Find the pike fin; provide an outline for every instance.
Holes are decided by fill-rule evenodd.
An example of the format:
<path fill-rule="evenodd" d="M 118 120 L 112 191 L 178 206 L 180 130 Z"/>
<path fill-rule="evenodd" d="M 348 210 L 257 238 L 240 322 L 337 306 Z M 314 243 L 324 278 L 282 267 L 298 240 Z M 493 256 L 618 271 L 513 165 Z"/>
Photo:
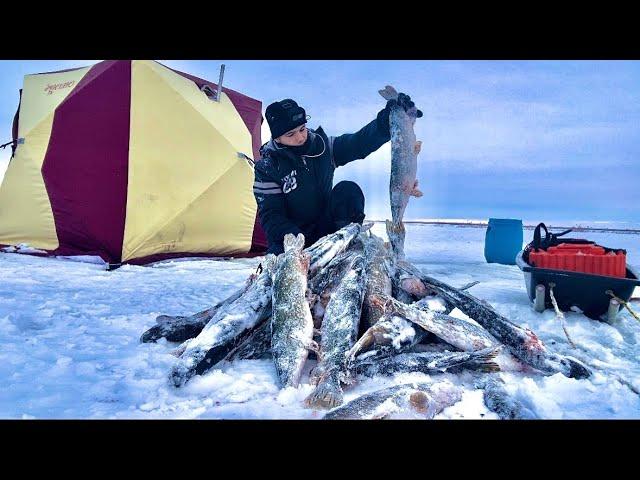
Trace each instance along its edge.
<path fill-rule="evenodd" d="M 429 405 L 429 400 L 430 400 L 429 396 L 425 393 L 421 391 L 416 391 L 411 394 L 409 398 L 409 403 L 412 409 L 419 413 L 427 413 Z"/>
<path fill-rule="evenodd" d="M 176 316 L 164 315 L 160 315 L 156 317 L 156 323 L 159 324 L 163 324 L 173 322 L 178 320 L 182 320 L 188 318 L 187 316 Z"/>
<path fill-rule="evenodd" d="M 418 188 L 419 181 L 416 179 L 414 183 L 412 191 L 409 194 L 412 196 L 417 197 L 421 197 L 423 194 Z"/>
<path fill-rule="evenodd" d="M 301 263 L 303 268 L 305 272 L 308 272 L 310 265 L 311 260 L 311 256 L 308 252 L 302 251 L 301 256 Z M 302 247 L 304 247 L 304 236 L 303 239 Z"/>
<path fill-rule="evenodd" d="M 347 353 L 345 363 L 349 365 L 354 362 L 357 355 L 363 350 L 367 348 L 372 345 L 374 341 L 374 338 L 371 326 L 360 338 Z"/>
<path fill-rule="evenodd" d="M 389 220 L 386 220 L 386 222 L 387 232 L 400 233 L 404 233 L 405 229 L 404 224 L 400 222 L 396 224 Z"/>
<path fill-rule="evenodd" d="M 479 283 L 481 283 L 478 281 L 474 281 L 458 288 L 458 290 L 463 291 L 468 289 L 474 286 Z"/>

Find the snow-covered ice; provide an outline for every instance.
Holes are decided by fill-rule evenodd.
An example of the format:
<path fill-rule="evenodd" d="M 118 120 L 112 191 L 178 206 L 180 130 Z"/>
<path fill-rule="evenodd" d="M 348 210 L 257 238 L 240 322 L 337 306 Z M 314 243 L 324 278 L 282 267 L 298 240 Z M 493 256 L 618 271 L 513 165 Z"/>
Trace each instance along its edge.
<path fill-rule="evenodd" d="M 222 364 L 177 390 L 169 384 L 168 375 L 176 359 L 171 353 L 178 345 L 164 341 L 144 345 L 139 339 L 160 314 L 185 315 L 201 311 L 233 293 L 256 268 L 261 259 L 167 261 L 150 266 L 125 266 L 110 272 L 94 259 L 47 258 L 0 252 L 0 418 L 18 419 L 29 418 L 213 418 L 316 419 L 325 413 L 304 408 L 303 400 L 314 388 L 306 382 L 314 361 L 307 362 L 300 387 L 279 390 L 272 360 L 243 360 Z M 640 324 L 624 309 L 612 325 L 592 320 L 577 312 L 565 312 L 567 328 L 578 349 L 571 348 L 553 311 L 536 313 L 529 302 L 522 273 L 517 266 L 486 264 L 483 254 L 485 229 L 472 226 L 408 224 L 406 258 L 435 277 L 457 287 L 478 280 L 469 292 L 488 302 L 509 319 L 536 332 L 550 349 L 585 360 L 596 368 L 592 378 L 578 381 L 559 374 L 549 376 L 513 371 L 500 372 L 509 393 L 541 418 L 560 419 L 640 418 L 640 396 L 631 389 L 640 390 Z M 436 418 L 497 419 L 484 405 L 482 392 L 473 388 L 473 373 L 430 375 L 412 373 L 363 380 L 345 391 L 345 402 L 363 394 L 400 383 L 449 380 L 466 388 L 461 400 L 443 411 Z M 629 263 L 640 266 L 640 235 L 605 232 L 582 232 L 572 235 L 627 250 Z M 384 237 L 384 226 L 376 223 L 372 232 Z M 532 231 L 525 231 L 525 243 L 531 239 Z"/>

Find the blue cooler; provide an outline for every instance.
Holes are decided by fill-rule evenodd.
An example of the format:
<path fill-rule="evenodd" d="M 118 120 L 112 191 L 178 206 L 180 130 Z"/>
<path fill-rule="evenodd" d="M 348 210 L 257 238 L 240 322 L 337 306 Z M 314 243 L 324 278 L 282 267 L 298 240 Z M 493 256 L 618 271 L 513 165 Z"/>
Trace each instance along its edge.
<path fill-rule="evenodd" d="M 516 255 L 522 250 L 523 244 L 523 227 L 522 220 L 516 219 L 502 219 L 490 218 L 486 232 L 484 255 L 488 263 L 497 263 L 509 265 L 516 265 Z"/>

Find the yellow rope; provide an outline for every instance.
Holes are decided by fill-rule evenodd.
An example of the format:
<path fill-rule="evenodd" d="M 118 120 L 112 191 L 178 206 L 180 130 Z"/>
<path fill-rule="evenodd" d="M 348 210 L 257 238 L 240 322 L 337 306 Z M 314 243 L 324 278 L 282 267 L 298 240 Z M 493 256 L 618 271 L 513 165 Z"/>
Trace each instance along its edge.
<path fill-rule="evenodd" d="M 616 296 L 612 291 L 613 290 L 607 290 L 606 293 L 612 297 L 625 307 L 627 308 L 627 309 L 636 320 L 640 321 L 640 317 L 634 312 L 628 304 L 629 303 L 625 301 Z"/>
<path fill-rule="evenodd" d="M 557 318 L 560 319 L 564 332 L 572 348 L 577 348 L 573 341 L 571 339 L 565 324 L 565 319 L 564 315 L 560 310 L 558 306 L 557 302 L 553 293 L 553 287 L 556 285 L 553 283 L 549 283 L 549 289 L 551 300 L 555 310 Z"/>

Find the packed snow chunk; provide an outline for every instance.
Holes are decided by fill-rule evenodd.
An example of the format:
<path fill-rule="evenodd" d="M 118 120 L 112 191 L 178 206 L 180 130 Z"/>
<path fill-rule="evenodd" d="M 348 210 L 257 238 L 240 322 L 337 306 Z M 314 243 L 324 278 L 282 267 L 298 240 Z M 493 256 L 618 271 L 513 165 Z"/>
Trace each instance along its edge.
<path fill-rule="evenodd" d="M 440 413 L 433 418 L 435 419 L 499 419 L 498 415 L 487 408 L 484 401 L 484 394 L 480 388 L 475 390 L 466 390 L 462 395 L 462 399 L 458 402 L 446 408 Z"/>
<path fill-rule="evenodd" d="M 281 390 L 277 395 L 277 403 L 282 406 L 297 406 L 302 405 L 304 401 L 316 387 L 310 384 L 301 383 L 296 387 L 289 386 Z"/>

